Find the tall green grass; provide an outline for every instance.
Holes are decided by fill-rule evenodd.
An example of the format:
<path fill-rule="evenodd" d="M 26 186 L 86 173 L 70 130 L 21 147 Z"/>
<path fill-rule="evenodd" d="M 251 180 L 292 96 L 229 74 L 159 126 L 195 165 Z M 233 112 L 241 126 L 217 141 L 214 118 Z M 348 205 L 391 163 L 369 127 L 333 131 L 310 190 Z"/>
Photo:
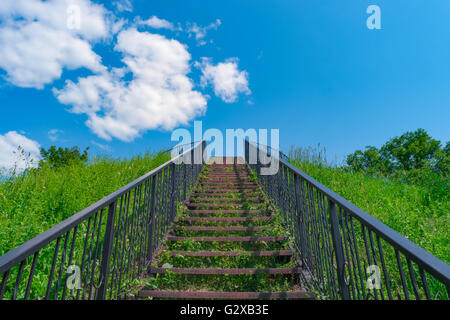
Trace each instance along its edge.
<path fill-rule="evenodd" d="M 289 159 L 290 163 L 351 202 L 393 229 L 442 260 L 448 263 L 450 262 L 450 195 L 444 189 L 441 193 L 447 195 L 443 197 L 434 197 L 432 193 L 436 191 L 425 186 L 402 183 L 393 179 L 376 177 L 357 172 L 350 172 L 344 167 L 331 164 L 327 162 L 324 151 L 319 148 L 297 149 L 292 148 L 289 153 Z"/>
<path fill-rule="evenodd" d="M 95 157 L 87 164 L 76 164 L 59 168 L 44 167 L 38 170 L 32 170 L 24 174 L 7 178 L 0 182 L 0 256 L 67 218 L 162 164 L 170 159 L 170 154 L 164 153 L 146 154 L 126 159 L 115 159 L 103 156 Z"/>

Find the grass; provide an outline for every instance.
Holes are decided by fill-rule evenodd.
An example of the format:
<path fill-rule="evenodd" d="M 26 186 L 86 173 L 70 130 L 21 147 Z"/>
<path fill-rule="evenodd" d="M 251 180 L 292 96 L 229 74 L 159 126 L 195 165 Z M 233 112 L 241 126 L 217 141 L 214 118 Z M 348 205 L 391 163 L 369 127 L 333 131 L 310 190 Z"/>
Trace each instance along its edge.
<path fill-rule="evenodd" d="M 0 181 L 0 256 L 123 186 L 168 160 L 170 155 L 159 153 L 142 155 L 127 159 L 113 159 L 102 157 L 95 158 L 87 165 L 77 165 L 56 169 L 46 168 Z M 350 172 L 340 167 L 328 164 L 322 154 L 309 150 L 291 153 L 290 162 L 297 167 L 390 227 L 449 264 L 450 258 L 450 204 L 448 192 L 446 197 L 434 197 L 431 190 L 425 186 L 402 183 L 397 181 Z M 178 267 L 196 267 L 219 266 L 223 268 L 262 266 L 264 262 L 277 267 L 290 266 L 291 261 L 243 256 L 236 258 L 225 257 L 202 259 L 192 257 L 170 256 L 166 253 L 172 250 L 188 251 L 205 250 L 219 251 L 234 250 L 275 250 L 287 248 L 285 243 L 268 242 L 246 243 L 229 243 L 184 241 L 170 244 L 165 248 L 166 255 L 162 254 L 160 267 L 165 263 Z M 172 274 L 170 273 L 147 279 L 146 286 L 158 289 L 198 290 L 207 288 L 225 291 L 239 291 L 246 287 L 250 291 L 276 291 L 293 290 L 291 281 L 285 281 L 280 277 L 268 277 L 264 275 L 246 276 L 220 276 L 198 277 L 189 282 L 189 276 Z M 40 270 L 33 285 L 37 288 L 46 281 L 45 276 L 48 272 L 53 247 L 49 247 L 42 255 Z M 232 224 L 246 226 L 270 225 L 275 227 L 255 234 L 264 235 L 280 235 L 284 233 L 279 219 L 269 223 L 262 221 L 242 222 Z M 220 197 L 244 198 L 250 195 L 230 192 Z M 240 216 L 240 213 L 218 213 L 215 217 L 232 216 Z M 255 205 L 249 202 L 244 202 L 244 209 L 258 209 Z M 175 233 L 181 236 L 192 236 L 192 232 L 182 230 Z M 205 168 L 200 177 L 205 179 L 209 168 Z M 241 232 L 226 233 L 235 236 L 245 235 Z M 231 225 L 219 221 L 215 226 L 226 226 Z M 182 221 L 178 225 L 193 225 Z M 212 225 L 207 223 L 195 223 L 199 225 Z M 186 217 L 186 212 L 178 215 Z M 77 246 L 82 247 L 81 239 Z M 201 235 L 212 235 L 208 232 Z"/>
<path fill-rule="evenodd" d="M 44 168 L 30 171 L 4 179 L 0 184 L 0 255 L 5 253 L 108 195 L 169 160 L 171 156 L 166 153 L 146 154 L 127 159 L 115 159 L 104 157 L 96 157 L 87 164 L 76 164 L 59 168 Z M 100 282 L 98 267 L 93 265 L 98 257 L 99 249 L 102 245 L 98 238 L 103 239 L 106 222 L 103 209 L 79 224 L 77 228 L 76 238 L 72 238 L 75 231 L 60 238 L 62 244 L 58 247 L 58 241 L 53 241 L 39 251 L 29 298 L 43 299 L 47 292 L 51 299 L 60 299 L 62 295 L 61 281 L 65 281 L 66 266 L 68 262 L 69 250 L 64 249 L 74 245 L 72 265 L 84 266 L 83 290 L 76 291 L 84 298 L 92 297 L 92 284 Z M 24 261 L 23 276 L 17 291 L 17 298 L 22 299 L 25 294 L 26 279 L 31 275 L 32 255 Z M 6 285 L 5 297 L 12 297 L 15 278 L 20 274 L 19 264 L 11 268 Z M 54 252 L 57 252 L 55 263 L 56 268 L 52 279 L 49 283 Z M 125 288 L 132 279 L 124 278 L 118 286 Z M 131 204 L 134 196 L 130 194 Z M 83 248 L 87 248 L 86 255 Z"/>
<path fill-rule="evenodd" d="M 290 163 L 351 202 L 407 238 L 447 263 L 450 263 L 450 207 L 449 194 L 446 198 L 433 200 L 428 188 L 418 185 L 412 185 L 366 175 L 356 172 L 349 172 L 340 167 L 328 165 L 322 156 L 303 158 L 299 153 L 291 152 Z"/>
<path fill-rule="evenodd" d="M 290 151 L 289 162 L 324 185 L 342 196 L 377 219 L 448 264 L 450 260 L 450 208 L 449 193 L 444 190 L 439 190 L 439 194 L 444 196 L 435 197 L 436 188 L 429 188 L 429 185 L 409 184 L 392 177 L 380 177 L 364 174 L 360 172 L 352 172 L 343 166 L 330 165 L 323 156 L 324 152 L 311 148 L 307 150 L 298 149 Z M 405 297 L 402 289 L 401 280 L 395 254 L 392 246 L 381 240 L 383 247 L 386 264 L 390 279 L 390 285 L 395 297 Z M 436 299 L 448 299 L 444 285 L 431 276 L 428 276 L 428 283 L 432 297 Z M 363 233 L 357 223 L 355 229 L 360 261 L 364 266 L 364 271 L 367 262 L 364 254 Z M 405 257 L 400 257 L 403 265 L 402 269 L 407 278 L 407 286 L 411 298 L 413 290 Z M 419 271 L 417 265 L 412 265 L 415 278 L 420 279 Z M 419 284 L 419 294 L 424 297 L 423 287 Z M 447 188 L 448 184 L 444 183 L 437 187 Z M 386 279 L 383 273 L 382 278 L 383 284 Z M 348 270 L 356 270 L 354 266 Z M 426 175 L 425 170 L 421 175 Z M 385 287 L 382 291 L 386 294 Z"/>
<path fill-rule="evenodd" d="M 9 178 L 0 183 L 0 256 L 23 243 L 106 196 L 162 164 L 170 159 L 170 155 L 163 153 L 151 154 L 147 153 L 127 159 L 114 159 L 106 157 L 95 157 L 87 166 L 82 164 L 59 168 L 44 168 L 21 175 Z"/>

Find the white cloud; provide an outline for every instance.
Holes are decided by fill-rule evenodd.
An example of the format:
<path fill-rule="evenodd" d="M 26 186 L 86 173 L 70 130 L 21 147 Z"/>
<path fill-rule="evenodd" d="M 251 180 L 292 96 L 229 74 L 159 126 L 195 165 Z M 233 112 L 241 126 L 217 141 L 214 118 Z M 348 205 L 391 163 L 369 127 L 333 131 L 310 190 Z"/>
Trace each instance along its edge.
<path fill-rule="evenodd" d="M 190 35 L 194 34 L 198 44 L 201 45 L 205 45 L 207 41 L 203 40 L 206 36 L 208 31 L 211 30 L 217 30 L 218 28 L 221 24 L 221 20 L 217 18 L 216 22 L 212 23 L 206 27 L 202 27 L 198 25 L 194 22 L 195 23 L 188 23 L 187 31 Z"/>
<path fill-rule="evenodd" d="M 236 101 L 240 92 L 248 95 L 252 94 L 248 86 L 248 73 L 245 71 L 239 71 L 238 66 L 238 58 L 230 58 L 223 62 L 213 65 L 210 58 L 202 58 L 202 63 L 197 62 L 195 65 L 200 68 L 203 74 L 201 78 L 201 82 L 203 87 L 209 84 L 213 85 L 215 95 L 221 98 L 225 103 L 231 103 Z"/>
<path fill-rule="evenodd" d="M 59 135 L 63 133 L 63 131 L 58 129 L 50 129 L 48 133 L 48 137 L 52 142 L 56 142 L 58 140 L 59 136 Z"/>
<path fill-rule="evenodd" d="M 145 131 L 153 129 L 162 129 L 169 130 L 181 124 L 186 124 L 196 116 L 204 113 L 207 105 L 206 99 L 200 92 L 193 90 L 193 84 L 188 75 L 190 71 L 189 61 L 191 57 L 185 46 L 176 40 L 168 39 L 161 35 L 138 31 L 132 28 L 119 33 L 115 50 L 123 54 L 123 61 L 126 67 L 105 72 L 101 74 L 78 79 L 77 83 L 67 80 L 65 88 L 53 91 L 61 103 L 73 106 L 71 111 L 75 113 L 82 113 L 88 116 L 87 125 L 93 132 L 103 139 L 110 140 L 114 137 L 124 141 L 130 141 L 139 136 Z M 132 80 L 127 82 L 123 78 L 127 72 L 132 72 Z"/>
<path fill-rule="evenodd" d="M 133 6 L 130 0 L 118 0 L 120 1 L 115 1 L 113 2 L 113 6 L 116 7 L 117 11 L 122 12 L 132 12 L 133 10 Z"/>
<path fill-rule="evenodd" d="M 142 25 L 146 25 L 153 28 L 158 29 L 166 29 L 173 30 L 175 29 L 174 24 L 164 19 L 161 19 L 156 16 L 152 16 L 152 17 L 146 20 L 142 20 L 138 19 L 138 24 Z"/>
<path fill-rule="evenodd" d="M 64 69 L 86 68 L 94 72 L 102 72 L 104 68 L 101 63 L 101 58 L 92 49 L 92 44 L 110 36 L 115 25 L 112 18 L 103 6 L 94 3 L 89 0 L 49 0 L 44 2 L 40 0 L 0 0 L 0 55 L 0 67 L 6 71 L 6 79 L 17 86 L 42 89 L 45 84 L 52 83 L 55 79 L 59 79 Z"/>
<path fill-rule="evenodd" d="M 39 143 L 28 138 L 14 131 L 11 131 L 3 135 L 0 135 L 0 169 L 13 170 L 15 167 L 16 172 L 20 172 L 29 167 L 36 167 L 40 158 L 40 147 Z M 19 147 L 25 152 L 22 155 L 18 148 Z"/>
<path fill-rule="evenodd" d="M 86 125 L 99 137 L 106 140 L 116 138 L 125 141 L 131 141 L 148 130 L 162 129 L 167 130 L 188 122 L 206 111 L 208 97 L 194 89 L 193 80 L 189 77 L 191 56 L 186 46 L 178 41 L 148 32 L 140 32 L 135 28 L 125 29 L 128 21 L 115 16 L 101 5 L 88 0 L 0 0 L 0 74 L 4 74 L 6 80 L 17 86 L 41 89 L 60 78 L 64 70 L 86 68 L 93 74 L 76 80 L 67 80 L 61 89 L 52 88 L 59 102 L 71 106 L 70 112 L 87 115 Z M 201 66 L 203 73 L 202 80 L 203 86 L 211 82 L 217 95 L 227 102 L 234 102 L 241 91 L 249 95 L 247 72 L 237 70 L 237 59 L 213 66 L 208 60 L 204 60 Z M 111 68 L 103 65 L 102 58 L 92 49 L 95 44 L 101 42 L 110 44 L 117 33 L 117 42 L 113 50 L 122 55 L 123 68 Z M 214 23 L 204 27 L 188 23 L 185 31 L 203 46 L 208 31 L 216 29 L 222 24 L 218 18 Z M 146 21 L 136 18 L 134 26 L 145 25 L 153 28 L 183 31 L 179 24 L 175 25 L 169 21 L 153 16 Z M 128 0 L 115 0 L 117 12 L 132 11 L 132 3 Z M 61 131 L 48 132 L 49 140 L 56 141 Z M 78 18 L 80 23 L 77 29 Z"/>

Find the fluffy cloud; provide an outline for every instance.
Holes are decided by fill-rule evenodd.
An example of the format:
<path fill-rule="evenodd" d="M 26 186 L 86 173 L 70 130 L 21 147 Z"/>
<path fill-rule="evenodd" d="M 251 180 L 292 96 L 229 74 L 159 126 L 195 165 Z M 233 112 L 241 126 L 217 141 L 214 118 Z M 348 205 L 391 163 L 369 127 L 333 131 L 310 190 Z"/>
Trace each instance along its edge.
<path fill-rule="evenodd" d="M 46 84 L 52 83 L 55 79 L 59 79 L 64 68 L 71 69 L 86 68 L 94 72 L 100 72 L 105 69 L 101 63 L 101 58 L 92 49 L 91 44 L 110 36 L 116 25 L 103 6 L 93 3 L 89 0 L 49 0 L 44 2 L 40 0 L 0 0 L 0 7 L 0 56 L 0 67 L 6 71 L 6 79 L 18 87 L 31 87 L 41 89 Z"/>
<path fill-rule="evenodd" d="M 221 20 L 217 19 L 216 21 L 205 27 L 200 27 L 202 26 L 197 25 L 197 23 L 188 23 L 187 31 L 190 35 L 194 34 L 198 44 L 201 45 L 205 45 L 207 41 L 203 40 L 206 36 L 208 31 L 211 30 L 217 30 L 218 28 L 221 24 Z"/>
<path fill-rule="evenodd" d="M 153 28 L 158 29 L 166 29 L 173 30 L 175 29 L 174 24 L 164 19 L 161 19 L 156 16 L 152 16 L 152 17 L 146 20 L 142 21 L 143 20 L 138 20 L 138 23 L 141 25 L 146 25 Z"/>
<path fill-rule="evenodd" d="M 37 165 L 40 158 L 40 145 L 35 141 L 31 140 L 15 131 L 11 131 L 3 135 L 0 135 L 0 169 L 12 170 L 15 168 L 15 172 L 19 172 L 30 166 L 34 167 Z M 18 148 L 19 146 L 23 152 L 23 154 Z"/>
<path fill-rule="evenodd" d="M 213 85 L 215 95 L 221 98 L 224 102 L 229 103 L 235 102 L 237 99 L 239 94 L 242 93 L 249 95 L 251 92 L 248 86 L 248 73 L 245 71 L 239 71 L 238 66 L 238 58 L 232 58 L 228 59 L 224 62 L 219 63 L 216 65 L 211 64 L 211 59 L 207 58 L 203 58 L 201 63 L 196 62 L 196 66 L 200 68 L 202 72 L 201 82 L 203 87 L 209 84 Z"/>
<path fill-rule="evenodd" d="M 17 86 L 41 89 L 60 78 L 64 70 L 85 68 L 91 71 L 91 75 L 74 80 L 66 80 L 64 87 L 52 91 L 61 104 L 71 105 L 70 112 L 87 115 L 86 125 L 99 137 L 108 140 L 115 138 L 125 141 L 131 141 L 148 130 L 160 129 L 168 130 L 188 122 L 206 111 L 207 99 L 201 92 L 194 89 L 194 84 L 190 76 L 190 66 L 191 56 L 186 46 L 176 40 L 152 33 L 139 31 L 135 28 L 130 28 L 126 20 L 119 19 L 101 5 L 88 0 L 0 0 L 0 71 L 6 80 Z M 236 58 L 214 66 L 206 58 L 201 64 L 203 87 L 211 82 L 217 95 L 227 102 L 235 101 L 239 92 L 249 94 L 247 72 L 238 70 Z M 146 25 L 153 28 L 187 32 L 190 37 L 194 36 L 199 44 L 204 45 L 207 32 L 220 26 L 220 19 L 205 27 L 190 22 L 185 29 L 166 20 L 153 16 L 146 21 L 136 18 L 134 26 Z M 104 66 L 101 58 L 92 48 L 97 43 L 110 44 L 115 41 L 114 51 L 122 56 L 123 67 L 117 68 Z M 132 5 L 130 0 L 117 0 L 113 3 L 117 12 L 132 11 Z M 56 140 L 59 132 L 51 130 L 48 139 Z"/>
<path fill-rule="evenodd" d="M 200 92 L 193 90 L 193 84 L 188 75 L 190 71 L 189 61 L 191 57 L 185 46 L 173 39 L 168 39 L 163 36 L 146 32 L 140 32 L 132 28 L 119 33 L 115 50 L 123 54 L 123 61 L 126 67 L 119 69 L 114 69 L 101 74 L 78 79 L 77 83 L 68 80 L 65 87 L 61 90 L 55 90 L 55 94 L 61 103 L 73 106 L 71 111 L 75 113 L 85 113 L 88 117 L 87 126 L 102 139 L 110 140 L 114 137 L 124 141 L 130 141 L 139 136 L 145 131 L 153 129 L 162 129 L 169 130 L 181 124 L 186 124 L 196 116 L 202 114 L 206 109 L 206 99 Z M 123 76 L 132 73 L 132 81 L 125 81 Z"/>

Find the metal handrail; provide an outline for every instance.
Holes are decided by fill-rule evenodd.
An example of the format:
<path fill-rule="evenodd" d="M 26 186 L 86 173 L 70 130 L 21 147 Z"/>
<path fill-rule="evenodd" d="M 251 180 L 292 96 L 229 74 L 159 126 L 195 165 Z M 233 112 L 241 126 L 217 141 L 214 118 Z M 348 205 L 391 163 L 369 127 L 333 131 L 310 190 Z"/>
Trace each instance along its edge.
<path fill-rule="evenodd" d="M 352 203 L 300 170 L 284 160 L 280 159 L 280 162 L 291 170 L 297 175 L 301 177 L 320 191 L 330 199 L 340 206 L 348 210 L 351 215 L 365 224 L 373 230 L 381 235 L 383 235 L 386 240 L 394 246 L 402 250 L 411 257 L 415 258 L 425 267 L 427 267 L 429 272 L 438 279 L 450 285 L 450 266 L 425 250 L 396 231 L 381 222 Z"/>
<path fill-rule="evenodd" d="M 134 188 L 149 177 L 169 166 L 177 158 L 174 158 L 163 164 L 157 168 L 142 176 L 107 196 L 56 225 L 3 255 L 0 258 L 0 274 L 4 273 L 8 269 L 32 254 L 41 249 L 49 243 L 68 231 L 81 222 L 90 217 L 99 210 L 106 207 L 121 196 Z"/>
<path fill-rule="evenodd" d="M 131 192 L 135 191 L 133 202 L 142 202 L 145 208 L 135 208 L 133 203 L 133 210 L 142 215 L 144 210 L 149 215 L 144 219 L 154 227 L 156 216 L 154 211 L 154 202 L 165 198 L 166 202 L 171 202 L 170 215 L 167 219 L 166 224 L 175 217 L 173 211 L 177 209 L 174 204 L 177 200 L 184 200 L 188 190 L 195 182 L 200 172 L 202 164 L 186 164 L 181 161 L 184 157 L 193 155 L 196 148 L 201 148 L 202 155 L 205 147 L 205 140 L 192 144 L 191 148 L 144 175 L 79 212 L 0 257 L 0 275 L 4 275 L 0 287 L 0 300 L 6 289 L 11 269 L 20 263 L 13 298 L 15 298 L 24 267 L 25 260 L 29 257 L 36 254 L 49 244 L 57 240 L 57 249 L 62 236 L 66 234 L 64 249 L 65 255 L 69 236 L 73 230 L 72 254 L 77 228 L 82 223 L 90 219 L 95 215 L 95 222 L 100 211 L 103 215 L 103 210 L 108 209 L 108 219 L 104 238 L 102 241 L 104 246 L 103 250 L 102 267 L 108 269 L 111 252 L 111 248 L 107 248 L 114 237 L 113 233 L 118 231 L 114 226 L 116 216 L 122 214 L 121 212 L 116 213 L 116 210 L 122 210 L 122 205 L 128 200 L 127 214 L 130 206 Z M 149 253 L 154 254 L 152 241 L 154 229 L 148 231 Z M 106 282 L 102 280 L 107 276 L 110 270 L 106 270 L 106 276 L 102 274 L 99 287 Z M 164 182 L 164 186 L 157 190 L 157 179 Z M 56 262 L 57 250 L 55 249 L 52 270 L 53 272 Z M 103 293 L 95 298 L 105 298 L 106 288 L 103 288 Z M 33 281 L 33 268 L 29 280 Z M 171 179 L 171 186 L 167 182 L 167 178 Z M 177 165 L 181 163 L 182 168 L 177 169 Z M 98 225 L 98 235 L 102 228 Z M 136 192 L 140 192 L 138 201 Z M 120 209 L 117 207 L 121 199 Z M 48 287 L 52 287 L 51 279 Z M 32 268 L 36 267 L 34 260 Z M 99 242 L 97 234 L 97 248 Z M 163 208 L 168 212 L 169 208 Z M 146 260 L 152 259 L 147 256 Z M 156 196 L 160 199 L 155 200 Z M 86 250 L 86 241 L 84 250 Z M 29 290 L 27 285 L 27 294 Z M 123 214 L 125 215 L 125 208 Z"/>
<path fill-rule="evenodd" d="M 392 299 L 389 276 L 380 238 L 392 246 L 401 278 L 402 287 L 405 298 L 409 298 L 408 285 L 412 287 L 417 299 L 420 295 L 419 285 L 415 278 L 413 262 L 418 266 L 422 284 L 421 288 L 427 297 L 431 297 L 424 271 L 431 275 L 442 284 L 450 296 L 450 266 L 367 213 L 350 202 L 289 163 L 287 159 L 275 153 L 271 155 L 257 145 L 245 139 L 245 147 L 246 161 L 250 160 L 249 153 L 251 147 L 256 154 L 256 163 L 250 165 L 256 172 L 261 183 L 269 195 L 291 221 L 293 234 L 297 236 L 297 241 L 300 253 L 304 257 L 309 255 L 309 261 L 304 261 L 306 266 L 309 266 L 313 273 L 320 269 L 324 272 L 328 272 L 330 284 L 335 280 L 338 285 L 338 290 L 342 298 L 347 299 L 351 298 L 350 288 L 356 297 L 356 293 L 360 296 L 359 288 L 355 289 L 357 281 L 363 283 L 360 269 L 358 275 L 355 269 L 360 268 L 360 262 L 354 259 L 361 255 L 352 219 L 359 221 L 362 231 L 360 235 L 364 242 L 363 254 L 368 263 L 377 261 L 383 264 L 383 276 L 387 287 L 380 294 L 387 293 Z M 260 168 L 263 167 L 259 161 L 261 156 L 274 156 L 280 168 L 274 176 L 260 176 Z M 324 261 L 314 262 L 314 255 L 319 255 L 336 266 L 336 273 L 323 265 Z M 400 253 L 406 257 L 410 280 L 404 276 Z M 314 241 L 321 242 L 324 248 L 329 244 L 328 252 L 319 249 Z M 321 230 L 308 230 L 314 223 L 315 218 L 318 222 L 315 226 Z M 378 248 L 374 244 L 372 233 L 376 236 Z M 348 278 L 353 281 L 353 288 L 348 283 Z M 329 294 L 331 289 L 321 289 Z M 367 241 L 366 229 L 371 242 Z M 310 247 L 304 242 L 311 243 Z M 348 220 L 349 218 L 351 223 L 351 229 Z M 323 282 L 320 278 L 318 282 Z"/>

